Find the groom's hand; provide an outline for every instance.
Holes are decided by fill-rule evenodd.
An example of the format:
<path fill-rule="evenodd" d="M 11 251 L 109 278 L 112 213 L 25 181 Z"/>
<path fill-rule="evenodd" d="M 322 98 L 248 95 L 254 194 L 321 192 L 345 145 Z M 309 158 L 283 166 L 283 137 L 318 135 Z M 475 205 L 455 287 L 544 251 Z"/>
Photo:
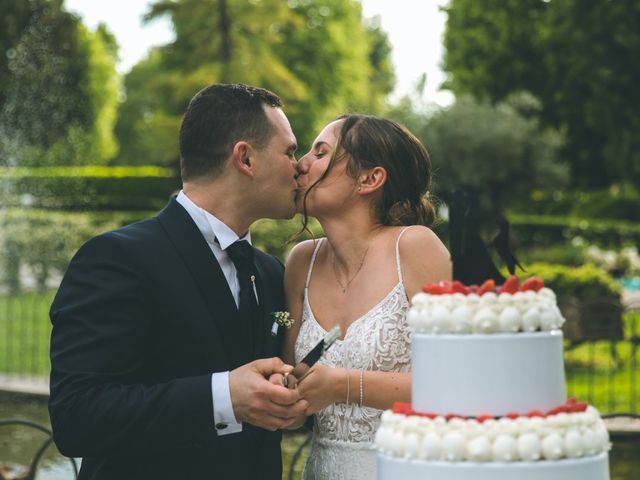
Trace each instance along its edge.
<path fill-rule="evenodd" d="M 229 383 L 234 415 L 238 421 L 249 423 L 273 431 L 286 427 L 296 420 L 299 415 L 303 414 L 308 405 L 307 401 L 301 400 L 298 391 L 294 389 L 288 389 L 281 385 L 272 384 L 266 379 L 275 374 L 283 374 L 291 371 L 292 367 L 284 364 L 278 357 L 257 360 L 231 371 L 229 375 Z"/>

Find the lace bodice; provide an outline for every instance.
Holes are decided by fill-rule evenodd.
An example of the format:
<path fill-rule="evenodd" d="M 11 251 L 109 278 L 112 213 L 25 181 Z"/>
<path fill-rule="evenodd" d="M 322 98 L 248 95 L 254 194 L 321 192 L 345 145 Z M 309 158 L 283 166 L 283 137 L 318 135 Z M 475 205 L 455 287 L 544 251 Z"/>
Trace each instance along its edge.
<path fill-rule="evenodd" d="M 380 302 L 348 327 L 343 340 L 338 340 L 321 358 L 320 363 L 334 367 L 361 370 L 376 370 L 388 372 L 410 372 L 410 333 L 406 318 L 409 305 L 403 284 L 397 242 L 396 247 L 396 259 L 399 281 Z M 336 403 L 316 413 L 314 425 L 314 443 L 305 471 L 305 478 L 371 478 L 366 476 L 375 466 L 375 456 L 370 449 L 380 422 L 382 410 L 354 404 Z M 320 239 L 313 253 L 305 286 L 301 328 L 295 344 L 295 358 L 297 363 L 327 333 L 315 319 L 308 297 L 309 281 L 317 253 L 322 243 Z M 345 456 L 350 448 L 363 452 L 369 450 L 364 458 L 351 451 L 348 468 L 338 457 Z M 358 472 L 358 476 L 349 476 L 348 471 Z M 358 465 L 360 461 L 367 465 Z"/>

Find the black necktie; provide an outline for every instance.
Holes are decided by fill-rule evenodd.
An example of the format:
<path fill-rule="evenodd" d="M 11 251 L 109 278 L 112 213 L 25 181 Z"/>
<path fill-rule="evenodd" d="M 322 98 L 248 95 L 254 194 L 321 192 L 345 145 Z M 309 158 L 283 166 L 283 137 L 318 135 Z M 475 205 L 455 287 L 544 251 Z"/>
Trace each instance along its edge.
<path fill-rule="evenodd" d="M 238 309 L 240 314 L 243 335 L 247 344 L 253 348 L 255 335 L 253 329 L 257 327 L 258 311 L 258 306 L 256 298 L 256 292 L 254 289 L 255 276 L 254 251 L 250 244 L 245 240 L 235 242 L 229 246 L 225 250 L 234 264 L 237 271 L 237 276 L 240 288 Z"/>

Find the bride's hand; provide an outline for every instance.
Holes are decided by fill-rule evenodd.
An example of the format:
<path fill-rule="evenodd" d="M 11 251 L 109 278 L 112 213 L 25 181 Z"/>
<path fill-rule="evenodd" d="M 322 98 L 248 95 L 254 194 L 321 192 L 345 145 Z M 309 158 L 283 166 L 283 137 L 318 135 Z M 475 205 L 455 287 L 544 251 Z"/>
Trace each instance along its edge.
<path fill-rule="evenodd" d="M 345 378 L 345 374 L 344 369 L 338 369 L 319 364 L 315 364 L 298 385 L 299 394 L 301 398 L 306 400 L 309 404 L 305 412 L 307 415 L 311 415 L 334 403 L 345 401 L 347 395 L 342 392 Z"/>

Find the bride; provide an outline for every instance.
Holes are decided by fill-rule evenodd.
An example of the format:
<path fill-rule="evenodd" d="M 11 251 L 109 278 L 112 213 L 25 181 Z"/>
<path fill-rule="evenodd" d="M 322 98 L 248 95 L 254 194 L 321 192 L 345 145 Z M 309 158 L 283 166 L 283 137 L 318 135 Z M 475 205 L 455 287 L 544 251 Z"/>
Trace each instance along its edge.
<path fill-rule="evenodd" d="M 406 320 L 409 300 L 425 283 L 451 279 L 450 255 L 444 245 L 428 227 L 434 221 L 434 210 L 427 197 L 431 176 L 431 164 L 425 148 L 407 129 L 390 120 L 365 115 L 347 115 L 327 124 L 299 165 L 299 209 L 303 214 L 315 217 L 323 228 L 326 238 L 302 242 L 291 251 L 286 264 L 285 285 L 289 310 L 293 318 L 301 319 L 286 334 L 283 357 L 287 363 L 296 364 L 335 324 L 340 325 L 343 335 L 299 384 L 300 395 L 310 402 L 305 415 L 315 414 L 312 445 L 303 475 L 303 479 L 375 479 L 376 462 L 372 444 L 382 411 L 397 401 L 410 402 L 410 334 Z"/>

